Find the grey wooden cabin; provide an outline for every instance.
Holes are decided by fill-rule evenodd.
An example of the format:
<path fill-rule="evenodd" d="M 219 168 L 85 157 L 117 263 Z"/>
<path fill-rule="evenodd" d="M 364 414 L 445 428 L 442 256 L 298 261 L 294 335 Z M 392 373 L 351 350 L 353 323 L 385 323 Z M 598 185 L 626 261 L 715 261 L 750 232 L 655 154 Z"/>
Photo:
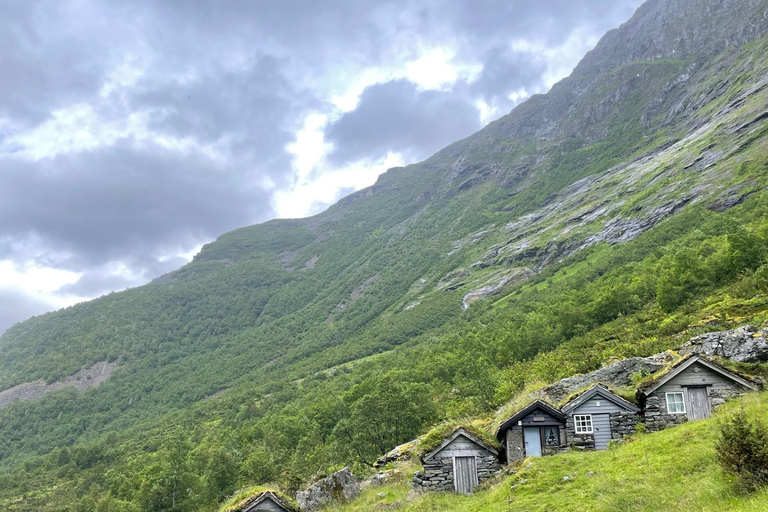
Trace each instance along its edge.
<path fill-rule="evenodd" d="M 646 429 L 650 431 L 657 431 L 683 422 L 708 418 L 712 410 L 722 404 L 728 399 L 758 389 L 757 385 L 746 378 L 724 368 L 702 356 L 696 355 L 680 362 L 646 388 L 638 390 L 638 397 L 644 409 Z"/>
<path fill-rule="evenodd" d="M 299 509 L 273 491 L 265 491 L 256 494 L 248 498 L 232 508 L 227 509 L 227 512 L 297 512 Z"/>
<path fill-rule="evenodd" d="M 488 444 L 463 428 L 459 428 L 438 447 L 422 457 L 423 470 L 416 473 L 413 480 L 414 487 L 418 490 L 455 492 L 462 494 L 470 494 L 481 483 L 495 473 L 502 469 L 497 448 Z"/>
<path fill-rule="evenodd" d="M 505 449 L 506 459 L 508 463 L 528 457 L 535 457 L 554 454 L 567 447 L 565 416 L 559 410 L 540 400 L 536 400 L 525 407 L 503 422 L 496 433 L 496 437 Z"/>
<path fill-rule="evenodd" d="M 596 385 L 571 400 L 561 409 L 566 417 L 566 432 L 568 445 L 584 449 L 605 450 L 611 440 L 618 440 L 635 432 L 639 417 L 640 408 L 617 395 L 603 386 Z"/>

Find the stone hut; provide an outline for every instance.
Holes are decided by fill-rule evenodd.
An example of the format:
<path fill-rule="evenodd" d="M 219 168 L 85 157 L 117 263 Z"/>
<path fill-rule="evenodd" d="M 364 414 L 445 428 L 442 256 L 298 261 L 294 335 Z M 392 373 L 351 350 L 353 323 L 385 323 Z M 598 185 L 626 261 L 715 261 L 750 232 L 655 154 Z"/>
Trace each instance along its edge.
<path fill-rule="evenodd" d="M 606 449 L 610 440 L 619 440 L 626 436 L 634 433 L 639 419 L 640 408 L 617 395 L 605 387 L 596 385 L 571 400 L 561 409 L 566 417 L 566 433 L 568 444 L 576 448 L 602 450 Z"/>
<path fill-rule="evenodd" d="M 535 457 L 555 454 L 567 447 L 567 441 L 565 427 L 565 417 L 559 410 L 540 400 L 535 400 L 502 423 L 496 433 L 496 437 L 505 449 L 506 459 L 508 463 L 530 457 Z"/>
<path fill-rule="evenodd" d="M 637 395 L 644 411 L 646 427 L 648 431 L 656 431 L 688 421 L 709 418 L 712 410 L 722 404 L 728 399 L 748 392 L 758 390 L 758 386 L 747 377 L 739 375 L 720 366 L 700 354 L 682 360 L 665 372 L 657 374 L 652 382 L 638 389 Z"/>
<path fill-rule="evenodd" d="M 239 503 L 233 507 L 227 509 L 227 512 L 298 512 L 299 508 L 295 506 L 292 502 L 275 492 L 271 491 L 264 491 L 255 494 Z"/>
<path fill-rule="evenodd" d="M 423 471 L 417 472 L 414 476 L 413 482 L 415 490 L 430 491 L 442 491 L 455 492 L 461 494 L 470 494 L 483 481 L 503 468 L 499 460 L 499 450 L 463 428 L 458 428 L 435 449 L 422 457 Z"/>

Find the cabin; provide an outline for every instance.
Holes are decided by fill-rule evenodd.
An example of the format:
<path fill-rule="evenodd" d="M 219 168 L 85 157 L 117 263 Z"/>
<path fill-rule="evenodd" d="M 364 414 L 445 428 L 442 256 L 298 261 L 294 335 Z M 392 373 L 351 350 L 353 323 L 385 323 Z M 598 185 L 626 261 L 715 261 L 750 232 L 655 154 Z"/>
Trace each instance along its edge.
<path fill-rule="evenodd" d="M 227 509 L 227 512 L 298 512 L 300 509 L 288 500 L 277 493 L 272 491 L 265 491 L 254 494 L 242 501 L 235 506 Z"/>
<path fill-rule="evenodd" d="M 442 491 L 455 492 L 461 494 L 470 494 L 479 484 L 503 468 L 499 459 L 499 452 L 498 448 L 487 443 L 461 426 L 457 429 L 436 448 L 422 457 L 423 471 L 417 472 L 414 476 L 413 482 L 415 490 L 430 491 Z"/>
<path fill-rule="evenodd" d="M 644 410 L 646 429 L 650 431 L 656 431 L 685 422 L 709 418 L 711 411 L 729 399 L 751 391 L 756 391 L 759 387 L 750 379 L 722 367 L 703 356 L 695 355 L 679 362 L 665 372 L 655 375 L 653 381 L 638 389 L 637 396 Z"/>
<path fill-rule="evenodd" d="M 617 395 L 604 386 L 595 385 L 569 401 L 561 410 L 566 418 L 566 434 L 568 445 L 577 448 L 584 449 L 605 450 L 611 440 L 621 440 L 625 436 L 635 433 L 639 417 L 640 408 Z"/>
<path fill-rule="evenodd" d="M 567 447 L 565 415 L 542 400 L 535 400 L 502 423 L 496 433 L 496 437 L 505 449 L 507 464 L 528 457 L 536 457 L 555 454 Z"/>

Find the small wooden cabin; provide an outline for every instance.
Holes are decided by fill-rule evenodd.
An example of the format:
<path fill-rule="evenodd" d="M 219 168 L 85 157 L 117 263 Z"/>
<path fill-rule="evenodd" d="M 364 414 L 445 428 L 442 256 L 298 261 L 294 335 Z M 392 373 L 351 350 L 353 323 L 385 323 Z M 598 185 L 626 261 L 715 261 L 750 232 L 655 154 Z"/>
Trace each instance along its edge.
<path fill-rule="evenodd" d="M 747 378 L 720 366 L 703 356 L 697 355 L 682 360 L 643 389 L 638 390 L 638 399 L 644 407 L 646 428 L 650 431 L 656 431 L 688 421 L 709 418 L 712 410 L 722 404 L 728 399 L 748 392 L 757 390 L 758 386 Z"/>
<path fill-rule="evenodd" d="M 235 506 L 227 509 L 227 512 L 298 512 L 299 508 L 289 501 L 275 492 L 271 491 L 266 491 L 257 493 L 242 501 Z"/>
<path fill-rule="evenodd" d="M 571 400 L 561 409 L 566 417 L 566 432 L 568 445 L 580 448 L 602 450 L 606 449 L 610 440 L 618 440 L 627 435 L 634 433 L 638 422 L 640 409 L 635 405 L 622 398 L 603 386 L 596 385 Z"/>
<path fill-rule="evenodd" d="M 496 433 L 496 437 L 505 449 L 507 463 L 520 460 L 526 457 L 535 457 L 554 454 L 567 447 L 565 417 L 559 410 L 540 400 L 536 400 L 519 411 L 502 423 Z"/>
<path fill-rule="evenodd" d="M 461 494 L 470 494 L 481 483 L 495 473 L 502 469 L 497 448 L 487 443 L 467 430 L 461 427 L 456 430 L 436 448 L 422 457 L 423 471 L 417 472 L 414 476 L 414 487 L 418 490 L 455 492 Z"/>

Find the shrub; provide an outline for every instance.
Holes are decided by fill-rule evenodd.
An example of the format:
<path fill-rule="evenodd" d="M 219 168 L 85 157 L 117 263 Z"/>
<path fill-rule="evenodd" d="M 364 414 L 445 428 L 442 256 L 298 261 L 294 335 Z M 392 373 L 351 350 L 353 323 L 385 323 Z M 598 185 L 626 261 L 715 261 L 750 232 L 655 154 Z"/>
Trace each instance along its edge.
<path fill-rule="evenodd" d="M 750 419 L 743 409 L 738 412 L 720 424 L 716 445 L 716 450 L 718 461 L 725 471 L 736 476 L 738 483 L 746 490 L 750 491 L 762 485 L 768 484 L 768 429 L 765 424 L 757 419 Z"/>

